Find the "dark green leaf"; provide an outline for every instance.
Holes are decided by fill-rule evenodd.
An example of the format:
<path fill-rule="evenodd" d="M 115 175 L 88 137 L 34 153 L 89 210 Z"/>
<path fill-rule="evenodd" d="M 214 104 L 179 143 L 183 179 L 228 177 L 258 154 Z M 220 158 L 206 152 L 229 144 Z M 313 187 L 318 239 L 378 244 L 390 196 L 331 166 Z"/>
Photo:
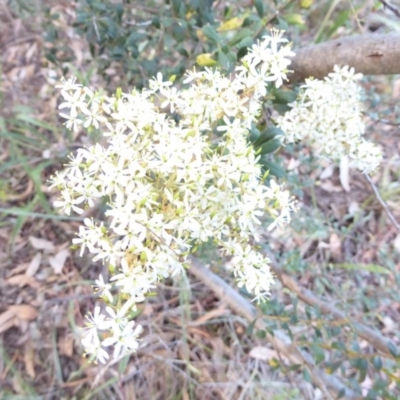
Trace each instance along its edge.
<path fill-rule="evenodd" d="M 279 114 L 283 114 L 291 110 L 291 109 L 287 104 L 283 104 L 273 103 L 273 107 Z"/>
<path fill-rule="evenodd" d="M 250 131 L 249 138 L 250 142 L 253 143 L 258 139 L 260 135 L 260 131 L 256 128 L 252 128 Z"/>
<path fill-rule="evenodd" d="M 264 339 L 266 336 L 266 331 L 264 330 L 257 330 L 256 334 L 257 338 Z"/>
<path fill-rule="evenodd" d="M 297 97 L 297 93 L 295 91 L 278 89 L 275 94 L 275 96 L 274 103 L 281 104 L 287 104 L 295 101 Z"/>
<path fill-rule="evenodd" d="M 397 358 L 399 353 L 398 354 L 398 349 L 396 347 L 392 342 L 388 342 L 387 346 L 389 350 L 393 357 Z"/>
<path fill-rule="evenodd" d="M 172 0 L 172 2 L 173 10 L 175 14 L 179 14 L 180 9 L 182 1 L 183 0 Z"/>
<path fill-rule="evenodd" d="M 218 50 L 218 62 L 219 64 L 224 70 L 229 71 L 230 69 L 233 64 L 229 59 L 227 55 L 221 50 Z"/>
<path fill-rule="evenodd" d="M 209 25 L 204 26 L 202 30 L 204 36 L 215 44 L 219 44 L 221 42 L 221 38 L 220 36 L 211 25 L 207 24 Z"/>
<path fill-rule="evenodd" d="M 154 18 L 153 16 L 152 22 L 153 26 L 158 29 L 160 29 L 161 25 L 160 23 L 160 19 L 156 16 Z"/>
<path fill-rule="evenodd" d="M 377 357 L 374 357 L 372 362 L 373 362 L 374 367 L 378 370 L 380 370 L 382 367 L 382 360 L 379 356 L 375 356 Z"/>
<path fill-rule="evenodd" d="M 254 0 L 254 5 L 260 18 L 262 18 L 264 13 L 264 7 L 263 0 Z"/>
<path fill-rule="evenodd" d="M 285 176 L 286 174 L 284 168 L 269 160 L 262 160 L 263 158 L 262 156 L 259 163 L 262 164 L 265 170 L 269 170 L 271 175 L 273 175 L 279 178 L 281 178 Z"/>
<path fill-rule="evenodd" d="M 236 46 L 236 47 L 240 49 L 243 48 L 247 48 L 252 46 L 254 42 L 252 38 L 253 37 L 246 37 L 240 41 Z"/>
<path fill-rule="evenodd" d="M 260 147 L 261 151 L 258 153 L 261 154 L 269 154 L 273 152 L 279 148 L 280 146 L 281 148 L 281 141 L 279 138 L 275 138 L 263 143 Z M 256 149 L 257 153 L 259 150 L 257 149 Z"/>
<path fill-rule="evenodd" d="M 255 148 L 260 146 L 264 143 L 270 140 L 275 138 L 277 136 L 284 135 L 284 132 L 279 128 L 275 126 L 270 126 L 262 131 L 259 138 L 254 144 Z"/>

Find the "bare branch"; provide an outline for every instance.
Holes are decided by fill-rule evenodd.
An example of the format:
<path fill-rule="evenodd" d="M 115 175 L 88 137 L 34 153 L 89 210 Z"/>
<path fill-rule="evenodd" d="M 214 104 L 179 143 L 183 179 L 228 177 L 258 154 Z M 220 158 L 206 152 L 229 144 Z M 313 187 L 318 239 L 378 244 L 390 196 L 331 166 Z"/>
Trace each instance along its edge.
<path fill-rule="evenodd" d="M 311 356 L 294 345 L 288 336 L 280 331 L 274 331 L 273 335 L 266 331 L 267 338 L 273 347 L 293 364 L 298 364 L 302 365 L 308 369 L 314 382 L 322 391 L 326 398 L 331 398 L 339 393 L 343 393 L 343 398 L 350 399 L 362 399 L 362 397 L 346 386 L 336 377 L 332 375 L 327 375 L 316 366 Z M 244 298 L 223 280 L 201 264 L 197 259 L 191 258 L 191 266 L 189 270 L 195 277 L 201 281 L 215 293 L 219 298 L 227 303 L 231 309 L 251 322 L 257 319 L 255 325 L 257 329 L 265 330 L 266 326 L 256 309 L 248 300 Z"/>
<path fill-rule="evenodd" d="M 302 81 L 311 76 L 320 79 L 328 75 L 336 64 L 341 66 L 348 65 L 364 75 L 387 75 L 400 73 L 400 33 L 395 33 L 386 34 L 371 34 L 359 35 L 341 38 L 314 45 L 309 45 L 303 48 L 293 50 L 296 54 L 292 61 L 290 67 L 294 72 L 288 76 L 291 82 L 295 82 Z"/>

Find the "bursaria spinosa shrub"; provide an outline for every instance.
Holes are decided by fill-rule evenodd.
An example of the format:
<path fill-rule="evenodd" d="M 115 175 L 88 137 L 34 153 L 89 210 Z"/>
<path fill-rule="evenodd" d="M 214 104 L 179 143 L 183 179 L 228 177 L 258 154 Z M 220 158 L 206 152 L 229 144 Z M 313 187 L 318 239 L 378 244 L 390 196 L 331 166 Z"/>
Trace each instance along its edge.
<path fill-rule="evenodd" d="M 229 266 L 239 285 L 252 294 L 257 302 L 268 298 L 273 278 L 268 265 L 270 261 L 251 246 L 250 241 L 259 239 L 260 217 L 270 216 L 270 229 L 287 225 L 295 208 L 295 201 L 283 187 L 262 175 L 258 156 L 249 140 L 250 129 L 259 120 L 262 105 L 273 86 L 280 87 L 287 76 L 290 57 L 294 55 L 281 32 L 274 30 L 251 48 L 231 76 L 224 76 L 219 70 L 188 71 L 180 88 L 163 79 L 160 73 L 150 81 L 147 89 L 108 96 L 77 84 L 74 79 L 64 80 L 60 86 L 64 101 L 59 106 L 68 128 L 75 130 L 94 127 L 101 130 L 107 141 L 106 147 L 99 144 L 78 150 L 64 170 L 54 175 L 52 184 L 61 190 L 61 198 L 54 203 L 68 214 L 72 211 L 81 214 L 85 209 L 94 207 L 99 199 L 106 199 L 107 205 L 103 222 L 86 218 L 73 243 L 94 254 L 94 261 L 101 261 L 108 266 L 111 276 L 107 283 L 101 275 L 95 283 L 95 289 L 106 304 L 104 312 L 98 306 L 87 318 L 87 325 L 82 334 L 82 342 L 87 354 L 96 361 L 106 362 L 109 357 L 108 347 L 113 346 L 115 359 L 137 349 L 142 328 L 128 318 L 129 312 L 155 290 L 159 280 L 179 274 L 190 265 L 188 257 L 199 244 L 213 240 L 222 256 L 232 256 Z"/>

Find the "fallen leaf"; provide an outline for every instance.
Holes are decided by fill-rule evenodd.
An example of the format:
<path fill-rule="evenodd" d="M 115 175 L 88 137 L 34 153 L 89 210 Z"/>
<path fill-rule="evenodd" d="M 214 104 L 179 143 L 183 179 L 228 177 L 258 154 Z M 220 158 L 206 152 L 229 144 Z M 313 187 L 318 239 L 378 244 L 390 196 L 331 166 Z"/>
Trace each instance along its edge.
<path fill-rule="evenodd" d="M 321 173 L 319 177 L 321 180 L 325 180 L 332 177 L 334 172 L 334 164 L 329 164 L 329 165 L 325 167 L 323 171 Z"/>
<path fill-rule="evenodd" d="M 23 287 L 27 285 L 32 287 L 36 289 L 40 287 L 40 286 L 39 282 L 34 279 L 33 277 L 26 274 L 19 274 L 21 275 L 16 275 L 11 277 L 6 280 L 7 283 L 11 285 L 18 285 L 19 287 Z"/>
<path fill-rule="evenodd" d="M 340 238 L 336 233 L 332 233 L 330 236 L 329 241 L 329 247 L 331 252 L 334 257 L 339 257 L 341 254 L 341 242 Z"/>
<path fill-rule="evenodd" d="M 65 262 L 69 255 L 69 251 L 66 249 L 62 249 L 64 250 L 59 251 L 55 256 L 49 257 L 49 262 L 55 273 L 56 274 L 61 274 L 62 270 L 64 266 Z"/>
<path fill-rule="evenodd" d="M 26 271 L 26 274 L 33 277 L 36 273 L 40 265 L 42 257 L 42 255 L 41 253 L 37 253 L 33 258 L 28 267 Z"/>
<path fill-rule="evenodd" d="M 22 320 L 26 320 L 29 321 L 33 320 L 37 318 L 38 314 L 37 310 L 32 306 L 27 304 L 24 304 L 20 305 L 13 305 L 9 307 L 9 310 L 13 310 L 12 311 L 16 317 Z"/>
<path fill-rule="evenodd" d="M 37 318 L 38 312 L 33 306 L 29 305 L 12 305 L 4 312 L 0 316 L 0 333 L 4 332 L 9 329 L 15 326 L 19 326 L 23 328 L 24 322 L 33 320 Z"/>
<path fill-rule="evenodd" d="M 14 275 L 19 274 L 22 272 L 26 271 L 29 266 L 30 263 L 22 263 L 11 269 L 7 275 L 7 277 L 10 277 Z"/>
<path fill-rule="evenodd" d="M 262 346 L 256 346 L 250 351 L 249 356 L 255 359 L 264 360 L 262 361 L 267 361 L 278 357 L 278 355 L 276 351 Z"/>
<path fill-rule="evenodd" d="M 0 333 L 1 333 L 9 329 L 15 325 L 17 321 L 16 320 L 14 312 L 12 310 L 8 309 L 0 315 Z"/>
<path fill-rule="evenodd" d="M 357 214 L 360 210 L 360 207 L 358 203 L 359 202 L 353 201 L 352 200 L 348 207 L 348 210 L 349 214 L 353 216 Z"/>
<path fill-rule="evenodd" d="M 59 348 L 60 354 L 70 357 L 72 356 L 73 352 L 73 343 L 74 341 L 72 336 L 68 335 L 60 338 L 58 342 L 58 346 Z"/>
<path fill-rule="evenodd" d="M 32 247 L 38 250 L 45 250 L 50 251 L 50 252 L 55 250 L 55 247 L 53 243 L 47 240 L 30 236 L 29 238 L 30 244 L 31 242 Z"/>

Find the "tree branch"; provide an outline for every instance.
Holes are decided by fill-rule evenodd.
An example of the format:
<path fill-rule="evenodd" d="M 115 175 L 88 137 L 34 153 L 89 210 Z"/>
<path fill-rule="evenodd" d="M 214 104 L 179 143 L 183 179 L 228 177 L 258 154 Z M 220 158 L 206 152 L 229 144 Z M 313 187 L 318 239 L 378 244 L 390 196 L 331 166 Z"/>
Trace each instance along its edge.
<path fill-rule="evenodd" d="M 282 271 L 272 259 L 270 267 L 282 284 L 292 292 L 295 293 L 300 300 L 309 305 L 314 307 L 318 307 L 323 314 L 332 316 L 338 319 L 345 320 L 349 320 L 349 316 L 332 305 L 317 297 L 312 292 L 298 286 L 296 282 Z M 368 342 L 378 350 L 387 355 L 392 356 L 392 353 L 390 349 L 396 349 L 396 353 L 398 354 L 396 347 L 390 340 L 386 338 L 376 331 L 362 324 L 355 321 L 349 321 L 353 327 L 357 335 Z"/>
<path fill-rule="evenodd" d="M 387 75 L 400 73 L 400 33 L 395 33 L 386 34 L 371 34 L 359 35 L 341 38 L 314 45 L 309 45 L 303 48 L 293 50 L 296 54 L 289 68 L 295 72 L 288 74 L 289 82 L 296 82 L 303 81 L 310 76 L 320 79 L 328 75 L 332 71 L 335 64 L 342 66 L 347 65 L 354 67 L 356 71 L 368 75 Z"/>
<path fill-rule="evenodd" d="M 311 356 L 294 345 L 290 339 L 282 331 L 274 331 L 273 335 L 266 331 L 266 335 L 267 339 L 276 350 L 285 357 L 293 364 L 298 364 L 302 365 L 308 369 L 315 385 L 319 387 L 328 399 L 342 392 L 343 398 L 355 400 L 362 399 L 362 397 L 346 386 L 336 377 L 332 375 L 327 375 L 316 366 Z M 204 266 L 196 259 L 192 257 L 189 272 L 201 281 L 217 295 L 221 300 L 225 301 L 234 312 L 244 317 L 251 323 L 256 319 L 255 325 L 256 329 L 265 330 L 266 326 L 256 309 L 250 302 L 238 293 L 222 279 Z"/>

